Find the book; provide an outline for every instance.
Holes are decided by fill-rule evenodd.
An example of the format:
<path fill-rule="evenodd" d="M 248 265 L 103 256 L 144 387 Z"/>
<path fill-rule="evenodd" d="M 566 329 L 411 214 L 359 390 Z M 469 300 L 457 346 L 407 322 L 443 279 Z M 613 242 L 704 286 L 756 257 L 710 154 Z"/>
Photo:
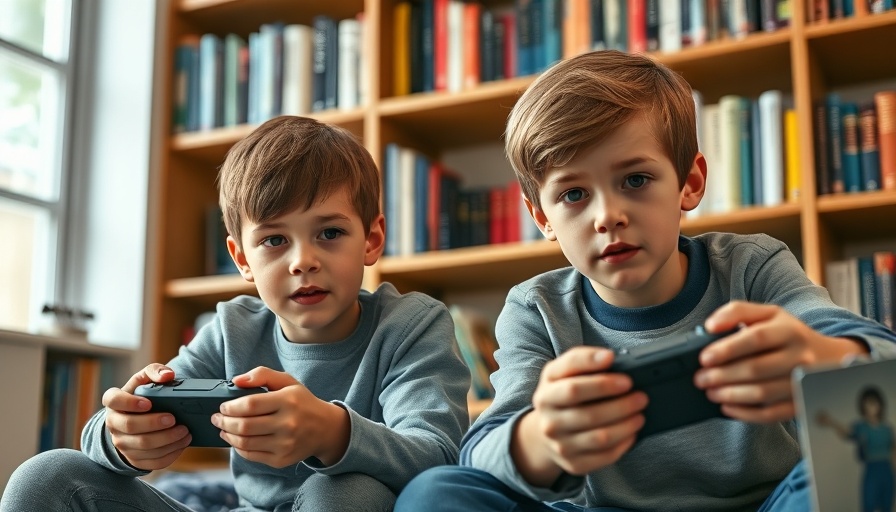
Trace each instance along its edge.
<path fill-rule="evenodd" d="M 606 44 L 607 49 L 612 49 L 619 50 L 624 52 L 628 51 L 628 37 L 627 32 L 628 28 L 627 17 L 627 0 L 603 0 L 604 39 Z"/>
<path fill-rule="evenodd" d="M 829 93 L 826 97 L 826 109 L 828 117 L 827 121 L 828 133 L 828 157 L 830 177 L 830 187 L 831 193 L 843 193 L 845 190 L 845 181 L 842 157 L 843 140 L 842 119 L 842 102 L 838 93 Z"/>
<path fill-rule="evenodd" d="M 474 88 L 481 82 L 480 65 L 480 21 L 482 9 L 481 5 L 477 3 L 472 2 L 462 4 L 463 8 L 462 61 L 462 88 L 467 89 Z"/>
<path fill-rule="evenodd" d="M 180 39 L 175 49 L 175 59 L 172 124 L 172 132 L 177 133 L 195 131 L 199 128 L 198 108 L 199 104 L 199 53 L 200 37 L 194 34 L 189 34 Z"/>
<path fill-rule="evenodd" d="M 762 139 L 760 117 L 760 109 L 758 100 L 750 99 L 751 115 L 751 147 L 753 154 L 752 160 L 753 164 L 753 205 L 764 205 L 763 192 L 764 188 L 763 183 L 763 168 L 762 170 L 763 154 Z"/>
<path fill-rule="evenodd" d="M 896 262 L 896 253 L 889 251 L 875 251 L 872 256 L 874 264 L 874 270 L 876 290 L 877 306 L 877 320 L 892 330 L 896 325 L 894 322 L 894 305 L 896 305 L 896 297 L 893 296 L 896 291 Z"/>
<path fill-rule="evenodd" d="M 421 10 L 420 8 L 421 40 L 420 44 L 421 52 L 421 62 L 420 73 L 421 87 L 422 91 L 426 92 L 435 90 L 434 62 L 435 56 L 435 33 L 434 18 L 435 0 L 421 0 Z"/>
<path fill-rule="evenodd" d="M 448 11 L 449 0 L 433 0 L 433 72 L 434 90 L 439 91 L 444 91 L 448 90 Z"/>
<path fill-rule="evenodd" d="M 850 102 L 845 102 L 841 105 L 842 119 L 841 123 L 843 135 L 842 158 L 845 192 L 858 192 L 863 190 L 861 163 L 859 145 L 858 118 L 858 108 L 857 104 Z"/>
<path fill-rule="evenodd" d="M 450 92 L 460 92 L 464 87 L 464 8 L 465 4 L 459 0 L 450 0 L 447 9 L 447 90 Z"/>
<path fill-rule="evenodd" d="M 393 89 L 393 96 L 404 96 L 411 93 L 411 81 L 410 74 L 411 66 L 410 55 L 412 42 L 410 38 L 411 12 L 411 0 L 403 0 L 393 7 Z"/>
<path fill-rule="evenodd" d="M 429 230 L 430 170 L 430 161 L 424 154 L 414 152 L 414 173 L 413 210 L 413 253 L 421 253 L 429 250 L 430 236 Z"/>
<path fill-rule="evenodd" d="M 867 191 L 880 190 L 880 160 L 877 135 L 877 124 L 876 111 L 873 103 L 867 103 L 860 106 L 859 121 L 859 138 L 862 179 L 862 189 Z"/>
<path fill-rule="evenodd" d="M 774 206 L 782 203 L 784 198 L 784 181 L 785 171 L 784 160 L 783 113 L 783 96 L 780 90 L 770 90 L 762 92 L 758 99 L 760 110 L 762 157 L 762 180 L 763 186 L 762 197 L 764 206 Z"/>
<path fill-rule="evenodd" d="M 752 101 L 745 97 L 740 97 L 738 106 L 739 114 L 739 127 L 738 131 L 739 137 L 740 198 L 739 203 L 745 206 L 756 204 L 754 188 L 756 171 L 754 162 L 753 139 L 753 117 Z"/>
<path fill-rule="evenodd" d="M 399 242 L 400 222 L 399 207 L 401 200 L 399 174 L 400 146 L 394 142 L 386 143 L 384 152 L 383 175 L 383 206 L 385 221 L 385 242 L 384 253 L 388 256 L 396 256 L 400 255 Z"/>
<path fill-rule="evenodd" d="M 647 25 L 646 0 L 626 0 L 628 5 L 628 14 L 627 19 L 628 27 L 627 31 L 628 35 L 628 51 L 632 53 L 643 53 L 647 51 Z"/>
<path fill-rule="evenodd" d="M 669 53 L 681 50 L 682 46 L 681 1 L 690 1 L 688 0 L 664 0 L 660 2 L 659 13 L 659 37 L 660 51 Z"/>
<path fill-rule="evenodd" d="M 231 258 L 227 248 L 226 241 L 228 235 L 219 204 L 213 203 L 206 208 L 205 231 L 205 275 L 221 275 L 238 273 L 238 269 Z"/>
<path fill-rule="evenodd" d="M 831 193 L 831 181 L 829 163 L 828 133 L 829 135 L 827 107 L 825 101 L 817 101 L 813 103 L 813 148 L 815 164 L 816 189 L 818 195 L 826 195 Z"/>
<path fill-rule="evenodd" d="M 878 127 L 878 146 L 880 161 L 881 188 L 885 190 L 896 190 L 896 90 L 875 92 L 874 97 Z"/>
<path fill-rule="evenodd" d="M 702 132 L 701 150 L 706 161 L 707 175 L 705 193 L 695 215 L 718 213 L 717 205 L 724 202 L 724 198 L 718 200 L 715 196 L 721 193 L 720 189 L 725 190 L 716 184 L 718 176 L 723 168 L 723 157 L 720 145 L 721 141 L 720 108 L 718 103 L 703 105 L 702 114 Z"/>
<path fill-rule="evenodd" d="M 285 25 L 283 32 L 283 60 L 282 113 L 289 115 L 302 115 L 311 112 L 312 104 L 311 90 L 313 47 L 313 31 L 310 26 L 298 24 Z"/>
<path fill-rule="evenodd" d="M 199 130 L 210 130 L 223 125 L 223 40 L 213 33 L 207 33 L 200 36 L 199 57 L 200 68 L 199 75 Z"/>
<path fill-rule="evenodd" d="M 861 298 L 861 307 L 862 315 L 868 318 L 879 321 L 877 300 L 878 295 L 876 289 L 877 288 L 873 257 L 869 256 L 858 257 L 859 282 Z"/>
<path fill-rule="evenodd" d="M 784 114 L 785 149 L 786 159 L 785 188 L 785 197 L 788 202 L 796 202 L 801 199 L 802 191 L 801 165 L 800 159 L 797 115 L 795 109 L 787 108 Z"/>
<path fill-rule="evenodd" d="M 475 399 L 486 399 L 494 396 L 494 391 L 489 379 L 490 372 L 481 356 L 473 338 L 473 333 L 467 315 L 458 305 L 450 305 L 449 310 L 455 325 L 455 336 L 459 354 L 469 369 L 471 376 L 471 397 Z"/>
<path fill-rule="evenodd" d="M 660 25 L 659 4 L 659 0 L 646 0 L 645 11 L 647 49 L 648 53 L 660 50 L 659 29 Z"/>
<path fill-rule="evenodd" d="M 313 46 L 313 55 L 312 111 L 315 112 L 335 108 L 337 104 L 338 88 L 337 89 L 338 71 L 337 65 L 338 53 L 337 38 L 338 34 L 336 20 L 326 15 L 315 15 L 312 24 L 314 37 Z"/>
<path fill-rule="evenodd" d="M 240 89 L 241 61 L 241 53 L 246 47 L 246 43 L 240 36 L 231 33 L 224 36 L 224 42 L 222 62 L 223 66 L 223 113 L 222 126 L 234 126 L 245 123 L 245 103 L 248 99 L 245 87 L 248 83 L 243 83 L 244 88 Z M 239 118 L 242 112 L 243 118 Z"/>
<path fill-rule="evenodd" d="M 360 71 L 363 65 L 361 61 L 361 24 L 356 18 L 347 18 L 339 21 L 337 25 L 337 37 L 338 57 L 336 61 L 337 69 L 336 90 L 336 107 L 343 110 L 357 108 L 360 103 Z"/>
<path fill-rule="evenodd" d="M 712 180 L 707 181 L 713 189 L 711 197 L 713 202 L 711 209 L 714 212 L 730 212 L 741 206 L 741 133 L 742 97 L 735 95 L 725 95 L 719 99 L 719 129 L 718 134 L 719 140 L 718 147 L 720 152 L 717 156 L 715 166 L 712 171 Z"/>
<path fill-rule="evenodd" d="M 416 158 L 417 154 L 415 150 L 407 147 L 400 147 L 398 162 L 398 197 L 400 197 L 398 209 L 398 255 L 405 256 L 413 254 L 416 248 L 415 235 L 415 218 L 417 217 L 415 196 L 416 166 Z"/>

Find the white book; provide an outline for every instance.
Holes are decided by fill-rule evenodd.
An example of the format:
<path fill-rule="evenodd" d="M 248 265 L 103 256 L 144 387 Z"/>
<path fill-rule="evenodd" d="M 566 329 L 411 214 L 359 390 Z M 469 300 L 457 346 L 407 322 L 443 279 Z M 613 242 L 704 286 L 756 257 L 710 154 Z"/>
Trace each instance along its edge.
<path fill-rule="evenodd" d="M 705 150 L 704 129 L 703 113 L 704 105 L 703 94 L 696 90 L 692 90 L 692 96 L 694 103 L 695 111 L 696 131 L 698 150 L 705 155 L 704 148 Z M 686 217 L 699 217 L 704 210 L 705 212 L 707 202 L 704 197 L 697 207 L 692 210 L 684 213 Z"/>
<path fill-rule="evenodd" d="M 720 153 L 717 159 L 718 163 L 710 173 L 714 175 L 717 189 L 719 193 L 713 196 L 716 206 L 712 209 L 717 212 L 729 212 L 739 208 L 741 201 L 741 172 L 740 141 L 741 111 L 741 97 L 736 95 L 725 95 L 719 99 L 719 141 L 718 145 Z"/>
<path fill-rule="evenodd" d="M 749 33 L 749 25 L 747 13 L 746 0 L 729 0 L 729 29 L 732 35 L 737 39 L 744 39 Z"/>
<path fill-rule="evenodd" d="M 359 85 L 361 62 L 360 54 L 361 50 L 361 25 L 355 18 L 348 18 L 339 21 L 337 41 L 338 49 L 337 109 L 352 109 L 358 107 L 360 102 Z"/>
<path fill-rule="evenodd" d="M 360 105 L 368 105 L 370 100 L 368 87 L 370 72 L 369 68 L 371 47 L 367 42 L 369 27 L 363 12 L 357 15 L 356 18 L 359 24 L 359 29 L 360 67 L 358 81 L 358 93 Z"/>
<path fill-rule="evenodd" d="M 311 112 L 311 102 L 313 43 L 313 30 L 310 26 L 298 24 L 291 24 L 284 27 L 283 38 L 283 114 L 290 115 L 302 115 Z"/>
<path fill-rule="evenodd" d="M 675 52 L 681 50 L 682 46 L 682 37 L 681 0 L 663 0 L 660 2 L 659 19 L 659 37 L 660 51 L 665 52 Z"/>
<path fill-rule="evenodd" d="M 719 134 L 720 120 L 720 109 L 718 104 L 708 104 L 703 106 L 703 138 L 704 146 L 703 153 L 706 161 L 707 173 L 705 193 L 702 202 L 700 215 L 719 213 L 714 209 L 716 205 L 714 197 L 719 187 L 716 183 L 719 178 L 715 170 L 720 164 L 721 151 L 719 145 L 721 138 Z"/>
<path fill-rule="evenodd" d="M 259 35 L 258 84 L 258 107 L 259 123 L 266 121 L 280 113 L 275 110 L 275 77 L 276 69 L 275 65 L 277 38 L 276 28 L 270 24 L 260 26 Z"/>
<path fill-rule="evenodd" d="M 414 208 L 415 168 L 416 151 L 410 148 L 401 147 L 399 151 L 399 192 L 400 196 L 398 209 L 399 221 L 399 230 L 398 243 L 399 255 L 405 256 L 414 254 L 414 247 L 415 243 L 414 230 L 415 212 Z"/>
<path fill-rule="evenodd" d="M 783 93 L 778 90 L 771 90 L 761 93 L 758 99 L 760 114 L 760 133 L 762 148 L 762 163 L 761 167 L 763 188 L 762 197 L 764 206 L 773 206 L 781 204 L 784 198 L 784 182 L 785 176 L 783 142 Z"/>
<path fill-rule="evenodd" d="M 706 9 L 705 0 L 681 0 L 690 2 L 690 37 L 692 46 L 698 46 L 704 44 L 707 40 L 707 30 Z"/>
<path fill-rule="evenodd" d="M 849 258 L 847 259 L 828 262 L 825 267 L 825 287 L 828 291 L 833 302 L 839 306 L 861 316 L 861 296 L 859 284 L 858 258 Z"/>
<path fill-rule="evenodd" d="M 448 6 L 448 56 L 447 60 L 448 92 L 458 92 L 462 90 L 464 85 L 464 64 L 463 33 L 464 3 L 459 0 L 450 0 Z"/>
<path fill-rule="evenodd" d="M 858 257 L 847 258 L 845 266 L 846 268 L 845 275 L 846 290 L 845 297 L 846 309 L 858 315 L 861 315 L 861 292 L 859 271 L 858 264 Z"/>
<path fill-rule="evenodd" d="M 219 104 L 223 106 L 222 88 L 218 86 L 222 84 L 222 62 L 223 44 L 221 39 L 214 34 L 206 33 L 200 37 L 200 66 L 199 81 L 200 85 L 199 108 L 199 126 L 201 130 L 210 130 L 222 125 L 222 120 L 220 115 Z"/>

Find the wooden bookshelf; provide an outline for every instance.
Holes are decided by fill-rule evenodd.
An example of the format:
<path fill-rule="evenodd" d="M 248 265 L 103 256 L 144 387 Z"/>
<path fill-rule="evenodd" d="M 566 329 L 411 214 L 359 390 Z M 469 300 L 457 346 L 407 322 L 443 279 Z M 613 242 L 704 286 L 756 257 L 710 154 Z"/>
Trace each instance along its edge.
<path fill-rule="evenodd" d="M 730 93 L 754 97 L 768 89 L 781 89 L 794 98 L 797 111 L 803 192 L 800 201 L 770 208 L 750 207 L 719 215 L 683 219 L 682 232 L 689 235 L 710 231 L 765 232 L 786 242 L 796 252 L 810 280 L 823 284 L 825 263 L 842 257 L 844 243 L 896 240 L 896 223 L 880 220 L 896 218 L 896 191 L 818 197 L 815 192 L 811 103 L 833 89 L 882 80 L 896 80 L 896 64 L 887 41 L 896 41 L 896 11 L 818 24 L 807 24 L 805 2 L 793 0 L 791 25 L 773 33 L 754 33 L 742 39 L 714 41 L 674 53 L 652 55 L 684 76 L 709 104 Z M 368 52 L 368 103 L 355 110 L 315 112 L 312 117 L 347 128 L 360 137 L 378 164 L 382 164 L 385 145 L 392 142 L 410 146 L 434 158 L 467 146 L 501 140 L 507 115 L 522 91 L 535 79 L 531 76 L 487 83 L 459 93 L 431 92 L 391 98 L 393 0 L 335 0 L 328 2 L 301 0 L 169 0 L 160 3 L 163 40 L 155 59 L 165 87 L 155 94 L 156 123 L 171 126 L 173 53 L 176 42 L 183 34 L 207 31 L 247 33 L 263 23 L 275 20 L 308 24 L 314 14 L 328 14 L 340 19 L 363 12 L 367 23 L 364 44 L 375 50 Z M 255 290 L 238 276 L 203 276 L 203 214 L 205 206 L 216 201 L 214 178 L 228 148 L 255 127 L 240 126 L 197 133 L 167 135 L 155 142 L 157 171 L 152 182 L 150 247 L 157 248 L 149 258 L 151 281 L 147 321 L 151 326 L 151 357 L 162 362 L 173 356 L 181 342 L 181 331 L 200 313 L 233 296 Z M 439 297 L 456 291 L 503 290 L 535 274 L 567 264 L 557 245 L 543 241 L 467 248 L 402 257 L 385 257 L 365 275 L 368 288 L 388 280 L 404 291 L 421 290 Z M 485 2 L 486 6 L 508 5 L 512 2 Z M 474 404 L 477 414 L 488 402 Z"/>

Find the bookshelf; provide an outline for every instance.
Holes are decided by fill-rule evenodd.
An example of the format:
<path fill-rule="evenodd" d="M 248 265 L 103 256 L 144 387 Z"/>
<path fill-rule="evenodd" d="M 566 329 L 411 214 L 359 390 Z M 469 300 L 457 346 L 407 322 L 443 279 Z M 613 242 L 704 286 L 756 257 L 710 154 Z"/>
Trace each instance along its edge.
<path fill-rule="evenodd" d="M 783 240 L 795 252 L 810 279 L 823 285 L 825 263 L 842 257 L 848 244 L 872 244 L 896 239 L 896 223 L 879 221 L 896 217 L 896 190 L 820 196 L 816 195 L 812 103 L 831 90 L 896 79 L 896 64 L 885 41 L 896 41 L 896 11 L 821 22 L 807 22 L 807 6 L 803 0 L 791 0 L 791 25 L 771 33 L 757 32 L 740 39 L 717 40 L 671 53 L 653 53 L 654 57 L 681 73 L 709 104 L 730 93 L 754 97 L 769 89 L 780 89 L 793 97 L 797 120 L 802 194 L 799 201 L 772 207 L 747 207 L 730 212 L 682 220 L 682 232 L 688 235 L 717 230 L 744 233 L 764 232 Z M 367 103 L 351 111 L 330 110 L 309 114 L 322 121 L 342 126 L 359 136 L 382 169 L 385 145 L 392 142 L 411 147 L 435 159 L 467 146 L 501 141 L 505 120 L 514 102 L 535 77 L 529 76 L 484 83 L 458 92 L 432 92 L 393 97 L 393 0 L 334 0 L 330 2 L 279 0 L 168 0 L 162 3 L 156 68 L 166 85 L 155 93 L 157 126 L 171 127 L 173 58 L 176 43 L 185 33 L 246 33 L 271 20 L 308 24 L 316 13 L 341 18 L 363 12 L 366 23 L 363 45 L 367 47 Z M 237 275 L 203 276 L 203 208 L 216 200 L 214 178 L 228 148 L 255 127 L 245 125 L 202 132 L 172 134 L 161 128 L 150 209 L 155 228 L 149 233 L 153 282 L 148 307 L 152 358 L 163 362 L 174 355 L 182 339 L 182 331 L 200 313 L 233 296 L 254 290 Z M 566 264 L 557 244 L 540 241 L 480 246 L 384 258 L 364 276 L 367 289 L 387 280 L 403 291 L 420 290 L 442 298 L 456 291 L 471 293 L 502 290 L 533 275 Z M 485 6 L 506 6 L 512 2 L 484 2 Z M 478 412 L 485 403 L 471 406 Z"/>

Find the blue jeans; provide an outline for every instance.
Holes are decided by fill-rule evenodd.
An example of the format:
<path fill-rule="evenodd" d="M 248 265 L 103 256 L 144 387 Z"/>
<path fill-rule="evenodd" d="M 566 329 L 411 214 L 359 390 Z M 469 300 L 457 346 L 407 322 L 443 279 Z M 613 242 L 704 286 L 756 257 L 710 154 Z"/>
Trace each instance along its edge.
<path fill-rule="evenodd" d="M 443 512 L 452 511 L 503 512 L 621 512 L 626 510 L 614 507 L 585 508 L 565 502 L 544 503 L 533 500 L 514 491 L 488 473 L 470 467 L 452 466 L 440 466 L 421 473 L 407 485 L 398 498 L 394 512 Z M 804 461 L 800 461 L 762 505 L 758 512 L 811 511 L 810 489 Z"/>

